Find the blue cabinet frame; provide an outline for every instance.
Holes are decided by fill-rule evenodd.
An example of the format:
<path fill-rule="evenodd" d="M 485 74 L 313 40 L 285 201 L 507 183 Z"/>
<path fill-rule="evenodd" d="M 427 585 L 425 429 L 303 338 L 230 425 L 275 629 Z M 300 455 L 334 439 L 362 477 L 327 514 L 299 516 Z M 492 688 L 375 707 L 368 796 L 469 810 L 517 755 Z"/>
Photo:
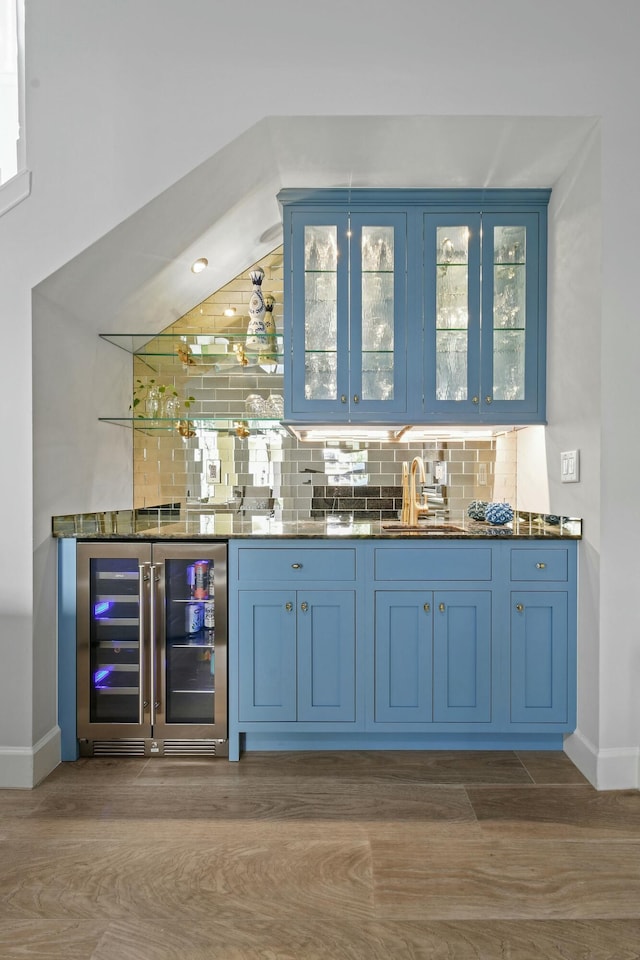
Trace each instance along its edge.
<path fill-rule="evenodd" d="M 452 590 L 432 592 L 428 590 L 382 590 L 375 593 L 375 630 L 373 723 L 417 724 L 473 722 L 488 723 L 491 719 L 491 591 Z"/>
<path fill-rule="evenodd" d="M 312 190 L 284 189 L 278 196 L 283 208 L 285 271 L 284 277 L 285 419 L 293 423 L 382 423 L 402 425 L 408 422 L 515 424 L 546 423 L 546 350 L 547 212 L 550 190 Z M 393 224 L 396 240 L 394 323 L 394 393 L 386 399 L 362 400 L 361 363 L 362 271 L 360 235 L 364 224 Z M 305 301 L 304 230 L 306 225 L 336 224 L 341 251 L 337 266 L 337 394 L 331 399 L 315 399 L 305 396 Z M 440 398 L 436 389 L 436 231 L 439 226 L 467 225 L 470 229 L 466 390 L 462 397 Z M 497 396 L 494 387 L 494 228 L 513 225 L 526 229 L 526 327 L 523 334 L 524 396 Z"/>
<path fill-rule="evenodd" d="M 353 591 L 325 590 L 241 590 L 238 594 L 239 624 L 239 654 L 241 669 L 239 676 L 239 717 L 241 721 L 330 721 L 351 722 L 355 721 L 355 596 Z"/>
<path fill-rule="evenodd" d="M 569 644 L 569 612 L 567 592 L 535 591 L 512 591 L 510 654 L 510 718 L 512 723 L 563 723 L 567 721 L 570 706 L 567 695 L 569 672 L 572 661 Z"/>
<path fill-rule="evenodd" d="M 288 420 L 334 422 L 392 422 L 406 418 L 408 411 L 407 376 L 407 341 L 409 333 L 407 325 L 407 213 L 373 209 L 369 212 L 353 212 L 343 207 L 314 208 L 310 210 L 292 210 L 286 218 L 285 257 L 291 261 L 284 278 L 285 312 L 285 365 L 284 369 L 285 415 Z M 393 349 L 390 356 L 393 374 L 391 395 L 384 400 L 368 398 L 362 371 L 368 353 L 363 342 L 363 290 L 362 233 L 365 226 L 390 227 L 394 234 L 393 287 Z M 307 397 L 307 363 L 315 351 L 307 349 L 307 281 L 334 275 L 334 271 L 305 269 L 305 228 L 310 227 L 335 226 L 337 241 L 337 257 L 335 273 L 336 295 L 336 343 L 325 343 L 316 356 L 335 355 L 336 379 L 334 396 L 326 397 Z"/>
<path fill-rule="evenodd" d="M 264 546 L 235 540 L 230 542 L 230 758 L 239 759 L 241 738 L 245 736 L 249 749 L 434 749 L 561 749 L 563 735 L 575 729 L 577 545 L 576 541 L 506 540 L 422 541 L 409 539 L 315 540 Z M 263 630 L 251 609 L 277 604 L 280 612 L 262 620 L 267 637 L 259 654 L 255 654 L 253 635 Z M 317 605 L 318 625 L 305 620 L 300 604 Z M 332 567 L 343 572 L 343 580 L 332 580 Z M 283 590 L 283 578 L 298 588 Z M 265 578 L 259 589 L 251 589 L 261 575 Z M 282 663 L 282 678 L 273 676 Z M 272 564 L 264 562 L 273 551 Z"/>

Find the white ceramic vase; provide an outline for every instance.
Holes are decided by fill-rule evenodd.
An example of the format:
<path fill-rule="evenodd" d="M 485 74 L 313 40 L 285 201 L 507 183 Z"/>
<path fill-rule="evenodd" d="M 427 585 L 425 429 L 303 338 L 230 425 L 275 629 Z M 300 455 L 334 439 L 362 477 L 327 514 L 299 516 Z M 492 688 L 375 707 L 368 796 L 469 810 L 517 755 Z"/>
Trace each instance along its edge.
<path fill-rule="evenodd" d="M 253 286 L 253 291 L 249 303 L 249 321 L 246 338 L 246 347 L 252 349 L 261 349 L 267 344 L 268 339 L 265 321 L 266 307 L 261 287 L 264 274 L 263 269 L 259 267 L 249 273 Z"/>

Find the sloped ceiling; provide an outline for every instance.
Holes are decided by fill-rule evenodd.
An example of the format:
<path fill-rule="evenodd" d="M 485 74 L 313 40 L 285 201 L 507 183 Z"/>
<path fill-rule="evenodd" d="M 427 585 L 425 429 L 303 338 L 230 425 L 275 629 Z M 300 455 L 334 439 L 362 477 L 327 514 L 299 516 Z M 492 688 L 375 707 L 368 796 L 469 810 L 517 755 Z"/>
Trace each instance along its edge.
<path fill-rule="evenodd" d="M 595 118 L 515 117 L 273 117 L 262 120 L 114 229 L 40 284 L 37 293 L 79 317 L 90 317 L 96 332 L 158 333 L 282 242 L 280 213 L 275 195 L 283 187 L 348 187 L 479 188 L 552 187 L 574 157 L 597 122 Z M 210 267 L 198 276 L 190 272 L 191 263 L 198 257 L 207 257 Z"/>

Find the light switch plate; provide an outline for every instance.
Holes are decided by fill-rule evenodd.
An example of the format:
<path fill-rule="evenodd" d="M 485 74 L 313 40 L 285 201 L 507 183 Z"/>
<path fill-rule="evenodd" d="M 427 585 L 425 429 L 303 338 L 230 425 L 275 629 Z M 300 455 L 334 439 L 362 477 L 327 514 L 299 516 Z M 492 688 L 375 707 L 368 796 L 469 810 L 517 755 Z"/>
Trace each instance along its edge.
<path fill-rule="evenodd" d="M 566 483 L 579 482 L 579 450 L 561 452 L 560 456 L 561 460 L 561 482 Z"/>

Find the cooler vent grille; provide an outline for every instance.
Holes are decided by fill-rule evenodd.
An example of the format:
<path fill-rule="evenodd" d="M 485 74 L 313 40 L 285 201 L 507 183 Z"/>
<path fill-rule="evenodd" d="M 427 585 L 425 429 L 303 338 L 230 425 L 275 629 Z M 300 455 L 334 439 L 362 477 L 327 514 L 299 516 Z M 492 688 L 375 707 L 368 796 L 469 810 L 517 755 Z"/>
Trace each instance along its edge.
<path fill-rule="evenodd" d="M 165 756 L 216 756 L 217 750 L 217 742 L 214 740 L 164 740 L 163 747 L 163 752 Z"/>
<path fill-rule="evenodd" d="M 133 739 L 121 739 L 123 740 L 100 741 L 93 740 L 93 757 L 106 756 L 118 756 L 141 757 L 145 757 L 145 743 L 144 739 L 137 740 Z"/>

